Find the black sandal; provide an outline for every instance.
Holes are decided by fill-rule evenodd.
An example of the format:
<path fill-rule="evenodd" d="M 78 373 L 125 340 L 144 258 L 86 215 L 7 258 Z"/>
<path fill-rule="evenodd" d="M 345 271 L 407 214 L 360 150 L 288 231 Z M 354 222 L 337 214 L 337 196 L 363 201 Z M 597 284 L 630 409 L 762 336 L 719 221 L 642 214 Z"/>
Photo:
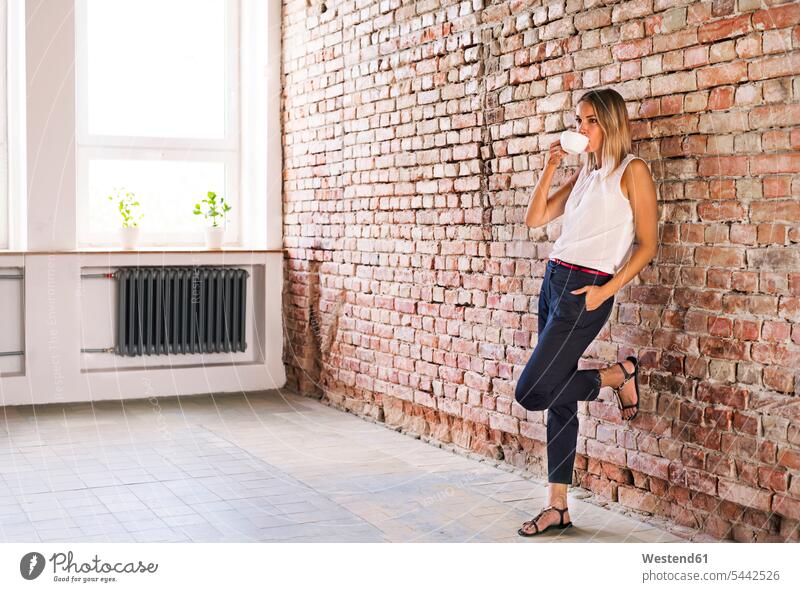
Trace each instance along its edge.
<path fill-rule="evenodd" d="M 564 523 L 564 513 L 568 511 L 568 508 L 562 509 L 552 506 L 547 506 L 532 519 L 523 523 L 523 529 L 526 524 L 532 524 L 536 530 L 532 533 L 524 532 L 522 528 L 518 529 L 518 534 L 525 537 L 541 535 L 548 530 L 554 528 L 562 530 L 572 526 L 572 521 Z M 543 514 L 551 509 L 560 512 L 560 524 L 552 524 L 540 531 L 537 524 L 538 519 L 543 516 Z"/>
<path fill-rule="evenodd" d="M 640 395 L 638 379 L 638 361 L 636 357 L 632 356 L 629 356 L 625 359 L 632 362 L 634 366 L 633 372 L 629 374 L 621 362 L 617 363 L 621 368 L 625 378 L 618 388 L 611 387 L 615 395 L 617 402 L 617 404 L 621 412 L 623 420 L 625 419 L 624 414 L 624 409 L 633 408 L 637 409 L 634 413 L 627 421 L 631 421 L 638 415 L 640 399 Z M 636 403 L 629 405 L 623 405 L 619 394 L 622 388 L 632 377 L 635 383 L 636 399 Z"/>

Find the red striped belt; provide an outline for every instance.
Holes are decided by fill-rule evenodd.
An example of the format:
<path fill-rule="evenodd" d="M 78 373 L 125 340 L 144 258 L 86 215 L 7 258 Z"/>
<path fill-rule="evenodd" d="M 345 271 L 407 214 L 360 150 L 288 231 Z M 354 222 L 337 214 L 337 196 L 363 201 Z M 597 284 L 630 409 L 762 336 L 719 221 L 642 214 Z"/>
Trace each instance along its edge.
<path fill-rule="evenodd" d="M 560 259 L 551 258 L 550 260 L 559 265 L 565 266 L 572 269 L 576 269 L 582 271 L 598 275 L 605 276 L 609 276 L 614 275 L 602 271 L 575 265 L 559 260 Z"/>

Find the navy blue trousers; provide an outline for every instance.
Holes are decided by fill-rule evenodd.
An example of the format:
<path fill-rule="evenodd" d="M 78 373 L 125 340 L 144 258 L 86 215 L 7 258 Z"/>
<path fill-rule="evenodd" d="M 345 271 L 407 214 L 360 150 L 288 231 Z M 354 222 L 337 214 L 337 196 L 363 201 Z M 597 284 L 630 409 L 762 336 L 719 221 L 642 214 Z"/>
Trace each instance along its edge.
<path fill-rule="evenodd" d="M 599 396 L 601 381 L 600 372 L 595 369 L 578 370 L 578 361 L 610 317 L 615 297 L 610 297 L 594 310 L 586 311 L 585 293 L 574 295 L 571 291 L 587 285 L 602 285 L 611 280 L 613 276 L 603 276 L 562 266 L 548 260 L 538 304 L 538 342 L 520 377 L 515 390 L 515 398 L 527 410 L 547 410 L 547 449 L 549 482 L 571 484 L 576 449 L 578 429 L 577 402 L 594 400 Z"/>

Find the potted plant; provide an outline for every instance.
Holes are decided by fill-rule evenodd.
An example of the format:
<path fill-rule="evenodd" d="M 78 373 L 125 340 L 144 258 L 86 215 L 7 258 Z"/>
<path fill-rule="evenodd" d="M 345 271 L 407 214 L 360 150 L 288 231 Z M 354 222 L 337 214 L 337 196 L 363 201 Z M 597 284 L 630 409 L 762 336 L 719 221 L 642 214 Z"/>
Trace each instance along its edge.
<path fill-rule="evenodd" d="M 206 219 L 211 221 L 211 224 L 205 228 L 206 247 L 212 249 L 220 249 L 222 245 L 227 217 L 227 213 L 233 208 L 227 204 L 222 196 L 217 196 L 215 192 L 209 191 L 206 197 L 199 203 L 195 204 L 195 208 L 193 212 L 196 215 L 203 215 Z"/>
<path fill-rule="evenodd" d="M 107 196 L 109 200 L 117 204 L 117 208 L 122 218 L 122 225 L 119 230 L 121 243 L 123 249 L 135 249 L 139 236 L 139 231 L 138 222 L 143 218 L 143 214 L 137 212 L 140 205 L 134 194 L 124 188 L 115 188 L 112 195 Z"/>

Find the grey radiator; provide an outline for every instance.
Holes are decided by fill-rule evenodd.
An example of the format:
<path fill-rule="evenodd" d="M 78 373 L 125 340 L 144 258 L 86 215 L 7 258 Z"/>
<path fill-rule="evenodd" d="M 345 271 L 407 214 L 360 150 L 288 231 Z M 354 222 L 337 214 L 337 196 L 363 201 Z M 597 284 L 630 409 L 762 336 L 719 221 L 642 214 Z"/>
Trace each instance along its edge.
<path fill-rule="evenodd" d="M 116 270 L 118 308 L 115 354 L 126 356 L 230 352 L 242 352 L 246 350 L 245 330 L 246 324 L 246 284 L 248 272 L 242 268 L 202 267 L 123 267 Z"/>

